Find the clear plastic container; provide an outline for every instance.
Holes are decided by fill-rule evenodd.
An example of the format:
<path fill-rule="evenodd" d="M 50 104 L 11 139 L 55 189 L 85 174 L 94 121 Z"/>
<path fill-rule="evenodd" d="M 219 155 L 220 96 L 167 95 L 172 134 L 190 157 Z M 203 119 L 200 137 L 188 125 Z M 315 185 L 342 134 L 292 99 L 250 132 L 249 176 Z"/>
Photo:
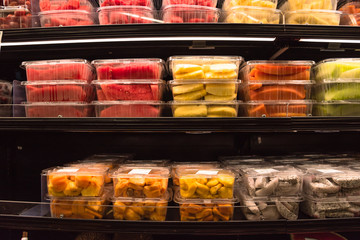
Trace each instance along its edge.
<path fill-rule="evenodd" d="M 26 117 L 39 118 L 48 118 L 46 117 L 55 118 L 59 118 L 63 117 L 68 118 L 93 117 L 93 110 L 92 106 L 85 102 L 36 102 L 30 103 L 25 104 Z"/>
<path fill-rule="evenodd" d="M 231 23 L 245 23 L 254 24 L 258 23 L 259 24 L 278 24 L 283 23 L 283 15 L 281 11 L 276 9 L 269 8 L 263 7 L 253 7 L 243 6 L 240 6 L 229 9 L 227 12 L 223 13 L 225 14 L 225 18 L 224 22 Z"/>
<path fill-rule="evenodd" d="M 56 10 L 52 11 L 44 11 L 39 13 L 41 27 L 49 27 L 70 26 L 81 26 L 94 25 L 95 23 L 95 13 L 90 12 L 82 10 Z"/>
<path fill-rule="evenodd" d="M 229 10 L 234 7 L 240 6 L 261 7 L 265 8 L 276 9 L 278 0 L 225 0 L 222 7 L 224 11 L 225 10 Z"/>
<path fill-rule="evenodd" d="M 235 199 L 182 199 L 178 197 L 175 197 L 175 202 L 179 204 L 180 216 L 180 221 L 194 221 L 198 222 L 209 221 L 230 221 L 233 219 Z"/>
<path fill-rule="evenodd" d="M 156 101 L 99 101 L 97 102 L 92 102 L 95 106 L 96 117 L 136 117 L 160 117 L 164 106 L 164 102 Z"/>
<path fill-rule="evenodd" d="M 234 80 L 238 79 L 238 75 L 239 67 L 243 62 L 243 58 L 239 56 L 173 56 L 168 59 L 169 69 L 172 74 L 174 80 L 181 80 L 210 79 L 215 79 Z"/>
<path fill-rule="evenodd" d="M 102 219 L 105 217 L 105 213 L 107 206 L 109 203 L 108 197 L 104 195 L 105 196 L 99 197 L 50 197 L 50 207 L 51 217 L 60 218 L 86 219 Z"/>
<path fill-rule="evenodd" d="M 99 21 L 100 25 L 119 24 L 135 24 L 156 23 L 160 21 L 155 18 L 155 13 L 152 9 L 148 7 L 136 6 L 111 6 L 107 7 L 102 7 L 98 9 Z"/>
<path fill-rule="evenodd" d="M 323 102 L 318 102 L 314 104 L 313 109 L 313 116 L 332 116 L 336 117 L 349 116 L 360 116 L 360 101 L 321 101 Z"/>
<path fill-rule="evenodd" d="M 246 194 L 252 197 L 298 197 L 302 196 L 303 173 L 299 170 L 291 166 L 261 166 L 251 167 L 240 169 L 242 178 L 242 182 L 245 184 L 246 190 Z"/>
<path fill-rule="evenodd" d="M 90 0 L 39 0 L 39 6 L 40 12 L 49 11 L 62 11 L 66 10 L 70 11 L 75 10 L 87 11 L 89 12 L 93 11 L 93 7 Z"/>
<path fill-rule="evenodd" d="M 220 15 L 220 10 L 216 8 L 212 7 L 199 6 L 189 5 L 170 5 L 161 10 L 162 20 L 166 23 L 217 23 Z"/>
<path fill-rule="evenodd" d="M 27 8 L 23 7 L 4 7 L 0 6 L 0 29 L 13 29 L 26 28 L 30 28 L 32 27 L 32 23 L 33 17 L 29 10 Z"/>
<path fill-rule="evenodd" d="M 94 95 L 93 86 L 82 81 L 75 81 L 61 80 L 57 81 L 42 81 L 26 82 L 22 82 L 22 85 L 25 85 L 27 101 L 31 103 L 36 102 L 89 102 L 94 99 Z"/>
<path fill-rule="evenodd" d="M 110 80 L 106 81 L 94 81 L 91 83 L 95 86 L 97 94 L 97 99 L 100 101 L 119 101 L 117 100 L 126 101 L 157 101 L 161 100 L 166 86 L 164 81 L 160 80 L 151 80 L 153 81 L 145 80 Z"/>
<path fill-rule="evenodd" d="M 314 81 L 299 81 L 291 80 L 289 81 L 252 81 L 240 85 L 240 89 L 239 97 L 242 92 L 244 95 L 244 100 L 251 101 L 277 101 L 304 100 L 310 98 L 311 91 Z"/>
<path fill-rule="evenodd" d="M 45 169 L 42 174 L 44 180 L 46 179 L 47 184 L 48 195 L 55 197 L 73 197 L 77 196 L 92 197 L 97 197 L 102 196 L 104 190 L 105 178 L 107 172 L 105 168 L 92 167 L 86 166 L 81 167 L 60 167 Z"/>
<path fill-rule="evenodd" d="M 340 11 L 344 12 L 343 13 L 341 16 L 340 25 L 346 25 L 355 26 L 359 26 L 360 24 L 360 2 L 356 1 L 354 2 L 349 2 L 342 6 L 339 10 Z"/>
<path fill-rule="evenodd" d="M 95 60 L 90 63 L 96 68 L 97 76 L 97 80 L 105 80 L 134 79 L 160 79 L 163 77 L 164 69 L 164 60 L 157 58 L 140 59 L 134 58 L 132 59 L 117 59 Z"/>
<path fill-rule="evenodd" d="M 217 5 L 218 0 L 163 0 L 162 3 L 162 8 L 164 8 L 170 5 L 194 5 L 199 6 L 214 7 L 214 9 Z"/>
<path fill-rule="evenodd" d="M 314 101 L 306 100 L 295 100 L 291 101 L 255 101 L 239 104 L 239 116 L 256 117 L 304 117 L 311 116 L 313 107 Z"/>
<path fill-rule="evenodd" d="M 306 10 L 313 10 L 311 9 L 320 10 L 336 10 L 338 0 L 287 0 L 287 2 L 281 6 L 281 10 L 286 11 Z"/>
<path fill-rule="evenodd" d="M 358 197 L 352 198 L 335 198 L 337 197 L 329 198 L 316 198 L 306 197 L 300 206 L 301 211 L 312 218 L 320 219 L 331 218 L 343 218 L 360 217 L 360 200 Z"/>
<path fill-rule="evenodd" d="M 237 99 L 238 87 L 239 81 L 227 81 L 221 80 L 217 81 L 213 80 L 208 81 L 196 80 L 192 81 L 186 80 L 177 80 L 168 82 L 171 89 L 174 101 L 193 101 L 197 100 L 214 101 L 231 101 Z"/>
<path fill-rule="evenodd" d="M 294 80 L 301 81 L 310 80 L 310 73 L 311 67 L 316 63 L 313 61 L 287 61 L 277 60 L 273 61 L 261 60 L 257 60 L 253 61 L 248 61 L 245 66 L 241 69 L 240 73 L 241 77 L 245 82 L 256 81 L 287 81 Z"/>
<path fill-rule="evenodd" d="M 168 167 L 172 164 L 169 163 L 172 162 L 168 159 L 162 159 L 144 160 L 135 160 L 131 159 L 133 160 L 126 160 L 124 164 L 127 166 L 131 166 L 129 165 L 136 166 L 146 166 L 163 167 Z"/>
<path fill-rule="evenodd" d="M 176 173 L 179 177 L 180 197 L 186 199 L 194 199 L 198 198 L 203 199 L 231 199 L 234 197 L 233 192 L 234 189 L 235 175 L 232 171 L 228 169 L 214 168 L 200 168 L 181 168 L 177 169 Z"/>
<path fill-rule="evenodd" d="M 28 82 L 37 81 L 62 80 L 68 80 L 72 81 L 77 80 L 85 81 L 89 83 L 93 80 L 94 76 L 94 69 L 87 60 L 81 59 L 61 59 L 59 60 L 50 60 L 32 61 L 28 61 L 22 62 L 21 68 L 26 69 L 27 79 Z"/>
<path fill-rule="evenodd" d="M 27 9 L 31 9 L 31 0 L 3 0 L 1 1 L 3 6 L 15 7 L 16 6 L 26 7 Z"/>
<path fill-rule="evenodd" d="M 144 198 L 142 197 L 151 198 L 161 198 L 166 196 L 166 191 L 168 186 L 169 170 L 167 167 L 148 167 L 139 165 L 141 166 L 127 166 L 121 167 L 112 174 L 113 181 L 114 185 L 114 197 L 127 197 Z"/>
<path fill-rule="evenodd" d="M 299 10 L 295 11 L 285 12 L 285 24 L 291 24 L 312 25 L 339 25 L 340 23 L 340 19 L 341 13 L 340 11 L 326 10 Z"/>
<path fill-rule="evenodd" d="M 0 104 L 8 104 L 12 103 L 12 84 L 10 82 L 2 80 L 0 80 Z"/>
<path fill-rule="evenodd" d="M 217 101 L 195 101 L 177 102 L 174 101 L 170 102 L 172 109 L 173 117 L 238 117 L 238 101 L 219 102 Z"/>
<path fill-rule="evenodd" d="M 321 82 L 322 80 L 326 80 L 349 79 L 356 79 L 360 78 L 360 58 L 335 58 L 331 59 L 326 59 L 317 63 L 313 70 L 316 82 Z"/>
<path fill-rule="evenodd" d="M 318 82 L 315 87 L 314 92 L 315 99 L 319 101 L 327 101 L 350 100 L 360 100 L 360 79 L 339 79 L 337 80 L 323 80 Z"/>
<path fill-rule="evenodd" d="M 99 0 L 99 3 L 101 7 L 114 6 L 141 6 L 145 7 L 154 8 L 153 1 L 151 0 Z"/>

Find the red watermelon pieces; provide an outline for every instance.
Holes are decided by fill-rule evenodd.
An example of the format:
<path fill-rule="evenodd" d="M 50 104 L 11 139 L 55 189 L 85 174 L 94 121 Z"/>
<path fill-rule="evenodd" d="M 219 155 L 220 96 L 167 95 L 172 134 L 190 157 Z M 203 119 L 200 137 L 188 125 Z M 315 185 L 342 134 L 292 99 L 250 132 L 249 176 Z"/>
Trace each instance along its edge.
<path fill-rule="evenodd" d="M 186 5 L 196 5 L 201 6 L 216 7 L 217 1 L 209 0 L 164 0 L 163 6 L 172 5 L 177 5 L 181 4 Z"/>
<path fill-rule="evenodd" d="M 124 79 L 160 79 L 161 75 L 161 67 L 158 63 L 144 62 L 136 62 L 128 64 L 115 64 L 117 65 L 112 64 L 104 65 L 97 67 L 97 72 L 98 80 Z"/>
<path fill-rule="evenodd" d="M 42 27 L 47 27 L 68 26 L 80 26 L 93 25 L 94 23 L 94 17 L 91 12 L 80 10 L 60 10 L 58 11 L 50 11 L 40 12 L 40 22 Z"/>
<path fill-rule="evenodd" d="M 101 7 L 112 6 L 139 6 L 152 7 L 152 1 L 150 0 L 105 0 L 101 1 Z"/>
<path fill-rule="evenodd" d="M 150 7 L 136 6 L 110 6 L 108 7 L 101 7 L 99 13 L 99 21 L 101 25 L 116 24 L 137 24 L 152 23 L 154 18 L 153 11 Z"/>
<path fill-rule="evenodd" d="M 61 104 L 56 104 L 46 103 L 44 104 L 27 104 L 26 107 L 26 116 L 29 117 L 77 117 L 75 118 L 82 117 L 91 117 L 91 112 L 92 114 L 91 108 L 86 104 L 76 104 L 78 103 L 64 105 L 60 103 Z"/>
<path fill-rule="evenodd" d="M 87 0 L 40 0 L 39 4 L 40 10 L 41 12 L 45 11 L 62 10 L 82 10 L 91 12 L 92 11 L 92 7 L 91 3 Z"/>
<path fill-rule="evenodd" d="M 154 106 L 149 104 L 139 104 L 135 103 L 135 104 L 130 103 L 128 104 L 116 104 L 112 106 L 108 107 L 101 111 L 99 117 L 159 117 L 160 113 L 160 110 L 158 106 Z"/>
<path fill-rule="evenodd" d="M 192 5 L 186 5 L 186 7 L 182 5 L 171 5 L 164 8 L 163 19 L 164 23 L 183 23 L 181 22 L 188 23 L 211 23 L 218 22 L 219 13 L 217 8 L 213 8 L 209 7 Z"/>

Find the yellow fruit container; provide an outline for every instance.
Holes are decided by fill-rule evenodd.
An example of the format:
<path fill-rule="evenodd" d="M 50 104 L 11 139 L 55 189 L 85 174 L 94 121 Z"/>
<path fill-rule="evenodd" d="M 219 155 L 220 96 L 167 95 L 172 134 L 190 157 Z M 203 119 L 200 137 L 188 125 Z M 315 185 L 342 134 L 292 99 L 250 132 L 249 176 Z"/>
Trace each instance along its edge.
<path fill-rule="evenodd" d="M 288 0 L 279 8 L 283 11 L 288 11 L 307 10 L 336 10 L 338 0 Z"/>
<path fill-rule="evenodd" d="M 328 10 L 297 10 L 299 11 L 294 11 L 286 12 L 285 15 L 285 24 L 291 24 L 312 25 L 339 25 L 340 23 L 340 17 L 342 12 L 338 11 Z"/>
<path fill-rule="evenodd" d="M 234 7 L 225 12 L 225 19 L 224 21 L 228 23 L 239 23 L 260 24 L 278 24 L 283 23 L 283 15 L 281 11 L 276 9 L 261 7 L 260 7 L 259 7 L 237 6 L 239 7 Z"/>
<path fill-rule="evenodd" d="M 239 101 L 208 101 L 203 100 L 199 101 L 173 101 L 169 103 L 172 109 L 173 117 L 210 117 L 214 118 L 214 117 L 218 118 L 237 117 L 238 115 L 238 111 Z"/>
<path fill-rule="evenodd" d="M 234 7 L 240 6 L 259 7 L 272 9 L 276 9 L 277 5 L 277 0 L 225 0 L 223 4 L 223 10 L 228 10 Z"/>

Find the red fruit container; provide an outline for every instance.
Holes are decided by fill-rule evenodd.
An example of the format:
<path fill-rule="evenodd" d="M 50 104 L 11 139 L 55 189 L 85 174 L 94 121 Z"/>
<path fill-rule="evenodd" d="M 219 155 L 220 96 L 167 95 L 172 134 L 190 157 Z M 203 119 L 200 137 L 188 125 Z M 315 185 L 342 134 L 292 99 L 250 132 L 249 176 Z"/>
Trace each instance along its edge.
<path fill-rule="evenodd" d="M 81 59 L 63 59 L 59 60 L 52 60 L 30 61 L 23 61 L 21 67 L 26 69 L 27 79 L 30 82 L 35 81 L 62 80 L 68 80 L 72 81 L 77 80 L 85 81 L 89 83 L 94 79 L 95 72 L 93 67 L 87 60 Z"/>
<path fill-rule="evenodd" d="M 58 81 L 52 81 L 26 82 L 22 82 L 22 85 L 25 85 L 27 100 L 27 102 L 33 103 L 34 102 L 91 102 L 94 98 L 94 94 L 93 87 L 85 82 L 81 81 L 66 81 L 60 80 Z"/>
<path fill-rule="evenodd" d="M 31 28 L 32 26 L 32 16 L 28 9 L 23 7 L 0 7 L 0 29 L 12 29 L 27 28 Z"/>
<path fill-rule="evenodd" d="M 164 103 L 159 101 L 102 101 L 100 102 L 93 102 L 95 109 L 96 117 L 160 117 L 163 106 L 164 108 Z"/>
<path fill-rule="evenodd" d="M 89 11 L 89 12 L 93 11 L 93 7 L 89 0 L 39 0 L 39 4 L 40 12 L 47 11 L 67 10 L 76 10 Z"/>
<path fill-rule="evenodd" d="M 219 9 L 210 7 L 199 6 L 189 5 L 171 5 L 164 8 L 162 12 L 162 18 L 165 23 L 214 23 L 218 22 L 219 14 Z"/>
<path fill-rule="evenodd" d="M 49 118 L 47 117 L 56 118 L 65 117 L 70 118 L 89 117 L 93 117 L 93 109 L 91 105 L 87 103 L 81 102 L 38 102 L 36 103 L 26 103 L 25 106 L 26 113 L 26 117 L 39 118 Z"/>
<path fill-rule="evenodd" d="M 217 0 L 163 0 L 162 5 L 163 8 L 170 5 L 192 5 L 203 6 L 212 7 L 216 7 L 217 3 Z"/>
<path fill-rule="evenodd" d="M 157 101 L 161 100 L 165 86 L 165 82 L 161 80 L 155 80 L 151 81 L 147 80 L 110 80 L 108 81 L 93 81 L 92 84 L 96 87 L 97 97 L 98 101 L 115 101 L 119 100 L 126 101 L 134 100 L 141 101 Z"/>
<path fill-rule="evenodd" d="M 40 19 L 41 27 L 48 27 L 69 26 L 80 26 L 93 25 L 95 20 L 95 18 L 94 13 L 82 10 L 57 10 L 53 11 L 47 11 L 41 12 L 39 13 Z"/>
<path fill-rule="evenodd" d="M 99 18 L 100 25 L 119 24 L 138 24 L 153 23 L 160 22 L 154 16 L 154 12 L 151 8 L 147 7 L 137 6 L 111 6 L 107 7 L 102 7 L 98 10 Z"/>
<path fill-rule="evenodd" d="M 96 60 L 92 61 L 93 66 L 95 66 L 98 80 L 135 79 L 161 79 L 163 74 L 164 68 L 164 61 L 161 59 L 150 59 L 116 59 L 100 60 Z"/>
<path fill-rule="evenodd" d="M 154 9 L 152 0 L 100 0 L 100 5 L 101 7 L 114 6 L 139 6 L 148 7 Z"/>

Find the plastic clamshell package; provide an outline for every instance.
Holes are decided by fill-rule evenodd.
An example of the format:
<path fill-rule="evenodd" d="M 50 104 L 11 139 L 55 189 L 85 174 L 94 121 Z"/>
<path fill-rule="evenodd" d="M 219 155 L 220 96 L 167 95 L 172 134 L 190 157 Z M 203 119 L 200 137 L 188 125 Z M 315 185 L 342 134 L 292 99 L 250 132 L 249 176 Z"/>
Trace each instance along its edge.
<path fill-rule="evenodd" d="M 229 199 L 185 199 L 181 198 L 179 192 L 176 192 L 174 202 L 179 204 L 180 216 L 180 221 L 229 221 L 233 219 L 234 209 L 234 205 L 238 200 L 233 198 Z"/>
<path fill-rule="evenodd" d="M 239 82 L 235 80 L 231 81 L 221 80 L 207 80 L 209 81 L 201 80 L 192 80 L 194 81 L 186 80 L 176 80 L 174 81 L 170 81 L 169 84 L 172 94 L 174 101 L 194 101 L 198 100 L 213 101 L 231 101 L 237 99 L 238 87 Z"/>
<path fill-rule="evenodd" d="M 49 11 L 68 11 L 77 10 L 91 12 L 94 10 L 90 0 L 39 0 L 39 6 L 40 12 Z"/>
<path fill-rule="evenodd" d="M 340 17 L 342 13 L 342 12 L 338 11 L 328 10 L 299 10 L 295 11 L 285 12 L 285 24 L 290 24 L 311 25 L 339 25 L 340 23 Z"/>
<path fill-rule="evenodd" d="M 29 10 L 27 8 L 23 7 L 6 7 L 0 6 L 0 29 L 12 29 L 27 28 L 31 28 L 32 26 L 33 17 Z"/>
<path fill-rule="evenodd" d="M 342 11 L 343 13 L 341 16 L 340 25 L 346 25 L 355 26 L 359 26 L 360 24 L 360 2 L 348 2 L 339 9 L 339 11 Z"/>
<path fill-rule="evenodd" d="M 38 81 L 61 80 L 71 80 L 69 81 L 80 80 L 85 81 L 89 83 L 93 80 L 94 76 L 94 69 L 88 61 L 84 59 L 62 59 L 58 60 L 52 60 L 30 61 L 23 61 L 21 67 L 26 70 L 27 77 L 27 81 Z"/>
<path fill-rule="evenodd" d="M 245 185 L 246 190 L 247 194 L 251 197 L 297 197 L 302 196 L 303 173 L 296 168 L 289 166 L 251 166 L 246 168 L 240 169 L 242 181 Z"/>
<path fill-rule="evenodd" d="M 96 68 L 97 76 L 97 80 L 108 80 L 131 79 L 161 79 L 163 75 L 164 71 L 164 60 L 157 58 L 135 58 L 131 59 L 115 59 L 95 60 L 90 63 Z"/>
<path fill-rule="evenodd" d="M 169 70 L 172 74 L 174 80 L 189 80 L 206 79 L 211 80 L 215 79 L 234 80 L 238 79 L 238 75 L 239 67 L 243 62 L 243 58 L 239 56 L 173 56 L 168 59 Z"/>
<path fill-rule="evenodd" d="M 51 217 L 60 218 L 86 219 L 103 219 L 105 215 L 105 211 L 109 202 L 106 195 L 101 196 L 103 197 L 50 197 L 50 207 Z"/>
<path fill-rule="evenodd" d="M 265 8 L 276 9 L 278 0 L 225 0 L 223 4 L 223 10 L 229 10 L 234 7 L 240 6 L 257 7 L 261 7 Z"/>
<path fill-rule="evenodd" d="M 25 103 L 26 117 L 39 118 L 48 118 L 46 117 L 54 118 L 63 117 L 67 118 L 71 118 L 92 117 L 93 115 L 93 107 L 89 104 L 85 102 L 35 102 L 33 103 Z"/>
<path fill-rule="evenodd" d="M 25 85 L 26 92 L 27 102 L 31 103 L 36 102 L 89 102 L 94 99 L 94 95 L 93 86 L 83 81 L 53 80 L 55 81 L 42 81 L 26 82 L 22 82 L 22 85 Z"/>
<path fill-rule="evenodd" d="M 148 7 L 138 6 L 110 6 L 106 7 L 100 7 L 98 11 L 99 21 L 100 25 L 119 24 L 137 24 L 152 23 L 156 23 L 160 21 L 155 18 L 155 11 Z"/>
<path fill-rule="evenodd" d="M 337 80 L 324 80 L 320 81 L 315 85 L 314 94 L 315 99 L 319 101 L 326 101 L 349 100 L 360 100 L 360 79 L 339 79 Z"/>
<path fill-rule="evenodd" d="M 317 63 L 313 70 L 314 77 L 317 82 L 321 82 L 322 80 L 326 80 L 349 79 L 356 79 L 360 78 L 360 58 L 334 58 L 332 59 L 326 59 Z"/>
<path fill-rule="evenodd" d="M 220 14 L 220 10 L 216 8 L 210 7 L 190 5 L 170 5 L 166 7 L 161 11 L 162 20 L 166 23 L 217 23 L 219 19 Z"/>
<path fill-rule="evenodd" d="M 251 101 L 276 101 L 304 100 L 310 98 L 311 91 L 314 81 L 307 81 L 309 80 L 301 81 L 290 80 L 288 81 L 251 81 L 247 83 L 241 84 L 239 96 L 244 95 L 244 100 Z"/>
<path fill-rule="evenodd" d="M 216 0 L 165 0 L 163 1 L 162 2 L 162 8 L 165 8 L 166 6 L 173 5 L 195 5 L 199 6 L 216 7 L 218 1 Z"/>
<path fill-rule="evenodd" d="M 318 102 L 314 104 L 313 109 L 313 116 L 334 116 L 338 117 L 345 116 L 360 116 L 360 101 L 321 101 L 323 102 Z"/>
<path fill-rule="evenodd" d="M 95 23 L 95 13 L 81 10 L 55 10 L 53 11 L 49 11 L 39 12 L 41 28 L 42 27 L 49 27 L 70 26 L 81 26 L 94 25 Z"/>
<path fill-rule="evenodd" d="M 308 10 L 314 10 L 312 9 L 319 10 L 336 10 L 337 6 L 338 0 L 287 0 L 281 7 L 280 9 L 284 11 Z"/>
<path fill-rule="evenodd" d="M 311 67 L 316 63 L 313 61 L 287 61 L 277 60 L 273 61 L 261 60 L 256 60 L 252 61 L 248 61 L 244 67 L 240 71 L 241 78 L 246 82 L 255 81 L 290 81 L 294 80 L 301 81 L 310 80 Z"/>
<path fill-rule="evenodd" d="M 2 0 L 2 4 L 0 4 L 0 5 L 12 7 L 18 6 L 22 7 L 26 7 L 27 9 L 31 9 L 31 0 Z"/>
<path fill-rule="evenodd" d="M 101 7 L 114 6 L 139 6 L 148 7 L 154 9 L 153 0 L 99 0 L 99 3 Z"/>
<path fill-rule="evenodd" d="M 113 117 L 132 118 L 139 117 L 137 118 L 148 117 L 154 118 L 156 117 L 160 117 L 162 110 L 164 106 L 164 102 L 156 101 L 97 101 L 99 102 L 93 102 L 94 106 L 95 104 L 95 109 L 96 117 Z"/>
<path fill-rule="evenodd" d="M 173 117 L 238 117 L 238 101 L 227 101 L 223 102 L 215 101 L 195 101 L 177 102 L 173 101 L 169 103 L 172 109 Z"/>
<path fill-rule="evenodd" d="M 47 169 L 43 171 L 42 175 L 46 177 L 48 193 L 49 196 L 58 197 L 73 197 L 77 196 L 92 197 L 98 197 L 102 195 L 104 189 L 105 179 L 107 172 L 105 168 L 82 166 L 84 167 L 59 167 L 55 168 Z"/>
<path fill-rule="evenodd" d="M 224 22 L 229 23 L 242 23 L 257 24 L 255 23 L 262 24 L 278 24 L 283 23 L 283 15 L 281 11 L 276 9 L 261 7 L 238 6 L 230 9 L 226 12 L 223 14 L 225 14 L 225 18 Z"/>
<path fill-rule="evenodd" d="M 239 116 L 256 117 L 306 117 L 312 115 L 313 104 L 316 102 L 309 100 L 293 100 L 291 101 L 252 101 L 245 103 L 239 104 Z"/>
<path fill-rule="evenodd" d="M 161 198 L 165 196 L 168 185 L 168 179 L 170 173 L 168 167 L 148 167 L 140 165 L 141 166 L 125 166 L 121 167 L 112 174 L 113 181 L 114 185 L 114 197 L 127 197 L 144 198 L 142 197 L 151 198 Z"/>
<path fill-rule="evenodd" d="M 300 208 L 303 213 L 313 218 L 319 219 L 334 218 L 343 218 L 360 217 L 360 199 L 357 197 L 339 198 L 335 197 L 329 198 L 316 198 L 306 197 L 302 203 L 300 204 Z"/>
<path fill-rule="evenodd" d="M 179 177 L 180 197 L 186 199 L 231 199 L 234 197 L 233 192 L 234 189 L 235 175 L 232 171 L 228 169 L 214 168 L 211 169 L 207 168 L 203 168 L 183 168 L 177 169 L 176 173 Z"/>
<path fill-rule="evenodd" d="M 305 195 L 315 198 L 342 197 L 340 196 L 360 196 L 360 171 L 342 166 L 338 167 L 331 164 L 321 164 L 317 165 L 309 165 L 311 166 L 304 165 L 303 168 L 305 172 L 303 190 Z"/>
<path fill-rule="evenodd" d="M 165 90 L 165 82 L 161 80 L 154 80 L 150 81 L 145 79 L 146 80 L 118 80 L 96 81 L 92 82 L 96 89 L 97 97 L 98 101 L 119 101 L 117 100 L 126 101 L 158 101 L 162 99 L 163 94 Z"/>

